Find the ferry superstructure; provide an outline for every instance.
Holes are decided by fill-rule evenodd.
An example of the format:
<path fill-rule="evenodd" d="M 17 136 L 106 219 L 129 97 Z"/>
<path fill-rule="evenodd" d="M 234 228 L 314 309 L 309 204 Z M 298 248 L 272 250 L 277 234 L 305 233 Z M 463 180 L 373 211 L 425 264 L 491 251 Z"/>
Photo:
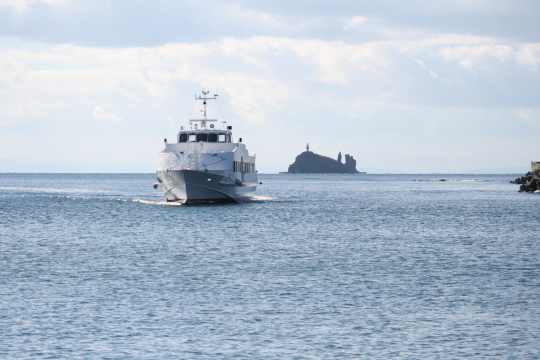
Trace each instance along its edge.
<path fill-rule="evenodd" d="M 227 126 L 226 121 L 222 122 L 221 129 L 216 128 L 217 119 L 208 119 L 206 110 L 207 100 L 217 100 L 217 95 L 208 98 L 208 91 L 202 91 L 203 95 L 195 96 L 196 101 L 203 101 L 203 119 L 190 119 L 189 124 L 189 130 L 182 127 L 177 136 L 177 143 L 168 143 L 165 138 L 165 148 L 158 153 L 158 161 L 155 188 L 159 186 L 163 189 L 166 201 L 188 203 L 221 203 L 246 201 L 252 198 L 259 184 L 255 162 L 255 155 L 251 156 L 241 138 L 235 143 L 232 132 L 232 126 Z"/>

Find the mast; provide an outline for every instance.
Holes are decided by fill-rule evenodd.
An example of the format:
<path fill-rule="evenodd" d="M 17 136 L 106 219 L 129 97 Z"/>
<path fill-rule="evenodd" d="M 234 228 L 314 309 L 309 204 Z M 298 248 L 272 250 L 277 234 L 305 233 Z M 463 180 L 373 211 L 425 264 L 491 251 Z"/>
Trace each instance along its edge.
<path fill-rule="evenodd" d="M 209 91 L 202 91 L 203 96 L 199 95 L 198 97 L 196 93 L 195 96 L 195 100 L 203 100 L 203 117 L 205 118 L 200 120 L 190 119 L 190 125 L 194 122 L 200 122 L 201 124 L 201 130 L 206 128 L 206 122 L 209 121 L 218 121 L 214 119 L 207 119 L 207 112 L 206 108 L 207 104 L 206 100 L 212 100 L 212 99 L 217 101 L 218 94 L 214 94 L 214 96 L 212 97 L 206 97 L 209 93 Z"/>

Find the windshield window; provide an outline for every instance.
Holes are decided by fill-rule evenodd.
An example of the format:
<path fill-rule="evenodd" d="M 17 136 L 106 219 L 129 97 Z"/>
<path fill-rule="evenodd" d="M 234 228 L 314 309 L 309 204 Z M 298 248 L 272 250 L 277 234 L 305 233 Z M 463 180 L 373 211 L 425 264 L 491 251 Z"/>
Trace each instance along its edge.
<path fill-rule="evenodd" d="M 217 134 L 215 133 L 211 133 L 209 134 L 208 135 L 208 142 L 216 142 L 217 140 Z"/>
<path fill-rule="evenodd" d="M 200 142 L 207 142 L 208 138 L 208 134 L 206 133 L 199 133 L 201 134 L 197 134 L 197 141 Z"/>
<path fill-rule="evenodd" d="M 181 133 L 179 137 L 179 142 L 187 142 L 188 136 L 186 133 Z"/>
<path fill-rule="evenodd" d="M 198 139 L 195 138 L 197 138 L 196 134 L 189 134 L 188 137 L 188 141 L 190 142 L 194 142 Z"/>
<path fill-rule="evenodd" d="M 218 141 L 221 142 L 225 142 L 226 140 L 226 134 L 219 134 L 218 137 Z"/>

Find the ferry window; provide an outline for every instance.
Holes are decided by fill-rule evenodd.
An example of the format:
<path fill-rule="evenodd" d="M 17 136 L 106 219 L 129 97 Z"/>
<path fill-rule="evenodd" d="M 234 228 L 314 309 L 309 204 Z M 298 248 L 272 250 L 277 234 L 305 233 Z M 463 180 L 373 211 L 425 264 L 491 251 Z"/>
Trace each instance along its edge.
<path fill-rule="evenodd" d="M 219 134 L 218 137 L 218 141 L 221 142 L 225 142 L 226 140 L 226 135 L 224 134 Z"/>
<path fill-rule="evenodd" d="M 181 133 L 179 137 L 179 142 L 187 142 L 188 137 L 186 133 Z"/>
<path fill-rule="evenodd" d="M 230 134 L 227 134 L 227 142 L 232 142 L 232 139 Z"/>
<path fill-rule="evenodd" d="M 208 138 L 208 134 L 204 133 L 202 133 L 197 135 L 197 141 L 200 142 L 207 142 Z"/>
<path fill-rule="evenodd" d="M 197 135 L 195 134 L 189 134 L 188 137 L 188 141 L 191 142 L 195 142 L 197 137 Z"/>
<path fill-rule="evenodd" d="M 217 140 L 217 134 L 215 133 L 211 133 L 209 134 L 208 135 L 208 142 L 216 142 Z"/>

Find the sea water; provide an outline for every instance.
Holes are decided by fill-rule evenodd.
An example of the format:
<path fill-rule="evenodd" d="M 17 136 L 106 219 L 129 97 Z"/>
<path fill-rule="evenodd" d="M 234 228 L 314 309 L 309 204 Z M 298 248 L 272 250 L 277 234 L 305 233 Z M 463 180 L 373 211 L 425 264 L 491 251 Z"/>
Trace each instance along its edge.
<path fill-rule="evenodd" d="M 0 359 L 288 359 L 536 359 L 540 358 L 540 194 L 517 193 L 518 187 L 508 182 L 521 174 L 505 175 L 263 175 L 256 200 L 245 204 L 180 206 L 164 203 L 161 189 L 153 190 L 154 174 L 0 174 Z"/>

